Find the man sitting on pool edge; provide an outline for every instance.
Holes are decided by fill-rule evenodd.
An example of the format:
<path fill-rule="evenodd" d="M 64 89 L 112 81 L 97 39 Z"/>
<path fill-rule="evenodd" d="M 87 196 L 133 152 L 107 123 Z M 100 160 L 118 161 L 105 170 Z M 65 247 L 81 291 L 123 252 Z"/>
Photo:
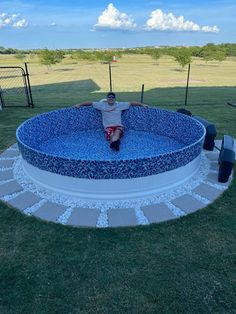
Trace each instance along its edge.
<path fill-rule="evenodd" d="M 96 109 L 101 111 L 102 115 L 102 120 L 106 138 L 110 143 L 110 148 L 115 149 L 113 150 L 119 151 L 120 142 L 120 138 L 124 135 L 124 128 L 122 124 L 121 117 L 121 111 L 126 110 L 131 106 L 142 106 L 148 109 L 148 105 L 143 104 L 139 102 L 117 102 L 115 93 L 111 92 L 108 92 L 106 101 L 94 102 L 83 102 L 74 106 L 79 109 L 82 106 L 92 106 Z"/>

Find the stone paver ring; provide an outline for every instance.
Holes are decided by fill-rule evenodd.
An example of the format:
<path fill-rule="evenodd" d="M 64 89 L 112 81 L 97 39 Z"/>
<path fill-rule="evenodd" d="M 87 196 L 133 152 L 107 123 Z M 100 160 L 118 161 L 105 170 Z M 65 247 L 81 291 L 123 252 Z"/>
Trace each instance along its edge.
<path fill-rule="evenodd" d="M 81 227 L 111 227 L 144 225 L 161 222 L 180 217 L 192 213 L 214 201 L 228 186 L 230 182 L 222 184 L 217 181 L 218 167 L 218 150 L 210 152 L 203 151 L 201 155 L 200 167 L 196 174 L 189 180 L 182 185 L 159 194 L 138 198 L 137 197 L 124 200 L 90 200 L 81 199 L 75 196 L 58 193 L 55 191 L 46 189 L 29 178 L 24 171 L 22 164 L 22 160 L 16 143 L 6 150 L 0 155 L 0 199 L 19 210 L 26 215 L 31 215 L 47 221 Z"/>

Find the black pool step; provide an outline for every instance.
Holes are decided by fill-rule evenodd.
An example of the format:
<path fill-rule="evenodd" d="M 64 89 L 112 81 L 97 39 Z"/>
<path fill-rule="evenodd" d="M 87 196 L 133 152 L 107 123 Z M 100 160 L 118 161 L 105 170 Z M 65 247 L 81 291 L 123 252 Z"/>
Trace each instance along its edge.
<path fill-rule="evenodd" d="M 176 110 L 178 111 L 176 112 L 181 113 L 188 116 L 192 116 L 192 113 L 190 111 L 185 109 L 186 108 L 181 108 Z"/>
<path fill-rule="evenodd" d="M 218 180 L 218 182 L 225 183 L 228 181 L 229 177 L 231 174 L 235 160 L 234 144 L 234 140 L 231 136 L 227 135 L 224 135 L 223 138 L 220 152 L 218 161 L 219 165 Z"/>
<path fill-rule="evenodd" d="M 215 142 L 214 142 L 217 132 L 216 134 L 216 130 L 214 124 L 198 116 L 196 116 L 192 115 L 192 113 L 184 108 L 181 108 L 177 110 L 177 112 L 185 115 L 190 116 L 197 120 L 203 124 L 206 130 L 206 134 L 204 143 L 203 148 L 206 150 L 213 151 L 215 146 Z"/>
<path fill-rule="evenodd" d="M 204 143 L 203 148 L 207 150 L 212 151 L 214 150 L 215 143 L 214 141 L 216 137 L 217 132 L 214 124 L 198 116 L 193 116 L 193 118 L 197 120 L 203 124 L 206 130 L 206 134 Z"/>

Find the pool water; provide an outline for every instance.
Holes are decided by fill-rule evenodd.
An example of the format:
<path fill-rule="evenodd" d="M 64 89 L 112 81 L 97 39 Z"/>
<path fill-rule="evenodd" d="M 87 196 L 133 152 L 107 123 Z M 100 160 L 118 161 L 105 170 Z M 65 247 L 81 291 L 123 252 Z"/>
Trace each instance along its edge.
<path fill-rule="evenodd" d="M 64 157 L 72 159 L 91 160 L 100 160 L 107 161 L 112 160 L 135 159 L 144 158 L 166 153 L 183 148 L 185 145 L 171 138 L 148 132 L 140 131 L 127 130 L 122 138 L 119 152 L 110 149 L 109 144 L 106 140 L 103 132 L 99 130 L 100 131 L 91 130 L 93 131 L 82 131 L 55 137 L 42 143 L 38 149 L 43 152 L 55 156 Z"/>

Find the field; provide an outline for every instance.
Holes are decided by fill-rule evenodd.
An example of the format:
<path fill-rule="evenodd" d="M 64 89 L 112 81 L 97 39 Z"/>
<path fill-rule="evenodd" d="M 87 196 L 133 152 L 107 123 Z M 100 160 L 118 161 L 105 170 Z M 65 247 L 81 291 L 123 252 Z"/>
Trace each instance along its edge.
<path fill-rule="evenodd" d="M 25 216 L 1 201 L 0 208 L 0 313 L 6 314 L 29 313 L 203 313 L 236 313 L 236 266 L 235 223 L 236 179 L 230 187 L 216 202 L 195 213 L 174 221 L 142 227 L 94 230 L 90 229 L 79 229 L 48 223 Z M 29 69 L 35 109 L 6 107 L 0 113 L 0 152 L 16 142 L 15 131 L 18 125 L 26 119 L 42 112 L 72 105 L 85 100 L 95 100 L 103 98 L 109 89 L 109 78 L 108 65 L 97 62 L 76 62 L 68 57 L 60 64 L 48 68 L 39 64 L 37 59 L 34 57 L 27 60 Z M 127 55 L 112 65 L 113 90 L 117 93 L 118 100 L 140 100 L 141 84 L 145 85 L 144 102 L 154 106 L 175 110 L 184 105 L 187 70 L 182 71 L 177 63 L 169 57 L 163 57 L 156 62 L 148 56 L 140 55 Z M 236 102 L 236 86 L 235 81 L 236 59 L 228 59 L 222 63 L 214 62 L 207 63 L 195 58 L 191 66 L 190 85 L 187 109 L 207 119 L 215 124 L 217 131 L 217 138 L 221 139 L 224 133 L 236 137 L 236 108 L 227 105 L 228 101 Z M 0 66 L 23 65 L 12 56 L 0 55 Z M 17 87 L 12 81 L 8 89 L 13 89 Z"/>

